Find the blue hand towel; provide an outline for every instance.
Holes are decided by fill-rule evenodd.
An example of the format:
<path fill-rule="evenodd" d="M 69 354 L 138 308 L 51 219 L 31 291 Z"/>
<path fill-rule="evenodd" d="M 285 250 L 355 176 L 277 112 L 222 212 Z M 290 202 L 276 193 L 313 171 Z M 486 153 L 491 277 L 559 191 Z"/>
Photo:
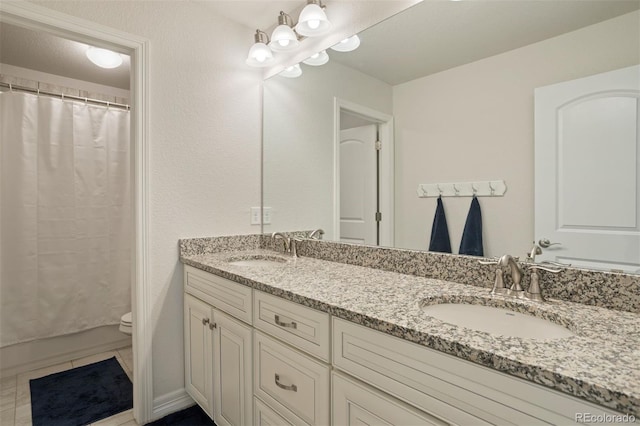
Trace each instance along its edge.
<path fill-rule="evenodd" d="M 434 251 L 438 252 L 451 253 L 451 247 L 448 228 L 444 209 L 441 197 L 437 198 L 437 206 L 432 227 L 429 251 Z"/>
<path fill-rule="evenodd" d="M 474 196 L 472 200 L 469 212 L 466 221 L 462 237 L 459 253 L 460 254 L 479 256 L 483 256 L 482 218 L 481 211 L 478 199 Z"/>

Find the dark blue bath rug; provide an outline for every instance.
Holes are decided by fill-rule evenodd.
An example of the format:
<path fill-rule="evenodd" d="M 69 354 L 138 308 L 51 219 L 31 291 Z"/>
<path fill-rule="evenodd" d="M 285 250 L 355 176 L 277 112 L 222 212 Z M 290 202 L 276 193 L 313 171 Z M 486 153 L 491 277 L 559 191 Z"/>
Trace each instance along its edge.
<path fill-rule="evenodd" d="M 57 373 L 36 379 L 30 380 L 30 384 L 33 426 L 82 426 L 106 418 L 133 407 L 133 387 L 130 380 L 114 356 L 107 360 Z"/>
<path fill-rule="evenodd" d="M 148 426 L 215 426 L 215 424 L 199 406 L 196 405 L 175 413 L 173 413 L 147 425 Z"/>

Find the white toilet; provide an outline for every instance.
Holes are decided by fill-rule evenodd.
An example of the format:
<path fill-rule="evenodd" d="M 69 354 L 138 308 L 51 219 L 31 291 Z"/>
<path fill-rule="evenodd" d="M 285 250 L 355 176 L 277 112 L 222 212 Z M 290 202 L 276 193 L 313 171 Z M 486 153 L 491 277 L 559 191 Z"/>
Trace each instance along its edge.
<path fill-rule="evenodd" d="M 128 335 L 132 335 L 132 313 L 130 312 L 123 315 L 122 315 L 119 328 L 119 331 Z"/>

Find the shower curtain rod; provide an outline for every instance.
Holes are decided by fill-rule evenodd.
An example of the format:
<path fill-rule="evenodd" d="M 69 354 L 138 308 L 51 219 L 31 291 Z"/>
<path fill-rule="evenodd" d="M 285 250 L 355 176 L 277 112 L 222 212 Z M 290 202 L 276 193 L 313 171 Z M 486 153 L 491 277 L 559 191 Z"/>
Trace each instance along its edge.
<path fill-rule="evenodd" d="M 130 105 L 112 102 L 89 98 L 50 92 L 40 90 L 11 84 L 9 83 L 0 82 L 0 87 L 10 88 L 8 89 L 11 91 L 15 90 L 33 93 L 35 94 L 56 97 L 63 99 L 69 99 L 95 104 L 104 105 L 108 107 L 120 108 L 121 109 L 130 110 Z"/>

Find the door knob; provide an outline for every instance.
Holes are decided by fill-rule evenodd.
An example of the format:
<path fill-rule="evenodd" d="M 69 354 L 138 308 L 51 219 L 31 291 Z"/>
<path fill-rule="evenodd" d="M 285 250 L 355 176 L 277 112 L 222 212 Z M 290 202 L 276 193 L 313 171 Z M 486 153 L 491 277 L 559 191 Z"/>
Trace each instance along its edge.
<path fill-rule="evenodd" d="M 561 243 L 552 243 L 549 239 L 545 238 L 538 240 L 538 242 L 539 246 L 543 248 L 547 248 L 553 245 L 561 245 Z"/>

